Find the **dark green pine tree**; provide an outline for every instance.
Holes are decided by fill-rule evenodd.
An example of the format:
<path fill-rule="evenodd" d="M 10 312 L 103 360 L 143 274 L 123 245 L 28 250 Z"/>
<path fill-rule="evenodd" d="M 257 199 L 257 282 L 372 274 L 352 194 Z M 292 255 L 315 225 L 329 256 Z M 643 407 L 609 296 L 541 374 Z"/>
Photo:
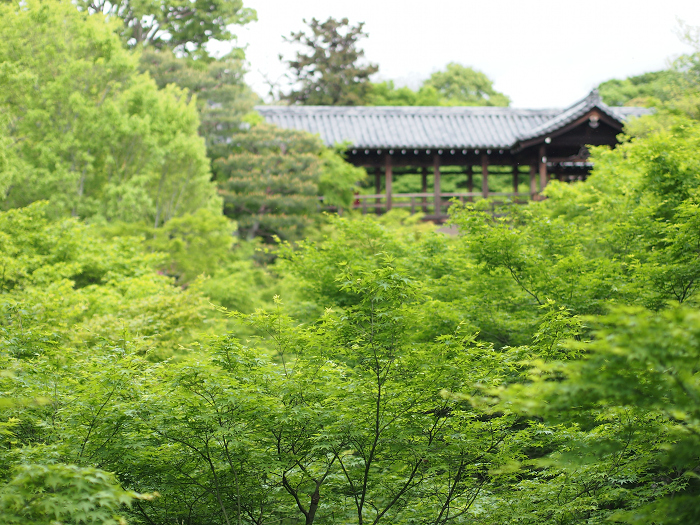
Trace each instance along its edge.
<path fill-rule="evenodd" d="M 364 22 L 351 27 L 347 18 L 339 20 L 330 17 L 324 23 L 314 18 L 309 22 L 305 21 L 311 30 L 310 35 L 303 31 L 293 33 L 285 40 L 290 43 L 301 44 L 304 48 L 304 52 L 297 52 L 295 59 L 286 61 L 291 71 L 291 75 L 294 86 L 291 92 L 281 98 L 295 104 L 310 105 L 364 105 L 371 90 L 370 76 L 378 71 L 378 65 L 359 63 L 365 52 L 357 47 L 358 39 L 368 35 L 362 31 Z"/>
<path fill-rule="evenodd" d="M 318 138 L 304 132 L 293 130 L 284 130 L 261 122 L 246 132 L 234 135 L 229 145 L 231 154 L 214 162 L 214 170 L 224 202 L 224 213 L 238 222 L 240 236 L 250 238 L 258 236 L 269 242 L 276 236 L 284 240 L 299 239 L 307 227 L 317 220 L 319 181 L 322 167 L 321 154 L 323 146 Z"/>

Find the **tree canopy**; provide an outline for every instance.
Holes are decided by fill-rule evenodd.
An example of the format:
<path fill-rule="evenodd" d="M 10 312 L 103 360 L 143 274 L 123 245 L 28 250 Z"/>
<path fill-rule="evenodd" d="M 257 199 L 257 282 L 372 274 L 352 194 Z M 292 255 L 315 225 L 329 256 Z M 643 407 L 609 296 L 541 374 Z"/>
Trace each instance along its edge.
<path fill-rule="evenodd" d="M 357 47 L 358 41 L 367 34 L 363 32 L 363 23 L 352 26 L 347 18 L 337 20 L 330 16 L 326 21 L 322 22 L 315 18 L 308 22 L 310 32 L 299 31 L 286 38 L 287 42 L 300 44 L 304 51 L 298 51 L 295 58 L 286 61 L 291 71 L 292 90 L 281 97 L 292 103 L 307 105 L 362 105 L 365 101 L 370 88 L 369 77 L 379 70 L 375 64 L 360 64 L 365 52 Z"/>
<path fill-rule="evenodd" d="M 654 112 L 629 123 L 617 149 L 591 148 L 592 174 L 583 182 L 550 181 L 541 199 L 522 206 L 480 199 L 450 206 L 450 222 L 458 234 L 446 235 L 397 208 L 382 216 L 354 214 L 350 207 L 364 172 L 343 161 L 343 145 L 329 150 L 313 135 L 268 126 L 253 112 L 237 59 L 193 60 L 160 49 L 140 56 L 122 46 L 113 24 L 63 2 L 28 0 L 19 5 L 0 4 L 0 353 L 0 523 L 45 525 L 90 523 L 167 525 L 372 524 L 577 525 L 611 523 L 681 525 L 700 521 L 700 122 L 697 118 L 697 54 L 680 57 L 674 71 L 674 91 Z M 447 82 L 415 92 L 385 84 L 375 93 L 397 103 L 417 103 L 436 94 L 442 103 L 473 96 Z M 325 205 L 344 212 L 330 216 L 318 212 Z"/>
<path fill-rule="evenodd" d="M 493 106 L 506 106 L 510 105 L 510 99 L 505 95 L 493 89 L 492 82 L 483 72 L 452 62 L 446 65 L 445 70 L 433 73 L 423 86 L 435 88 L 444 100 L 446 105 Z"/>
<path fill-rule="evenodd" d="M 508 106 L 511 99 L 493 88 L 493 82 L 483 72 L 452 62 L 444 70 L 433 73 L 417 91 L 405 86 L 396 89 L 393 81 L 372 83 L 369 77 L 380 70 L 377 65 L 360 63 L 365 51 L 357 48 L 357 40 L 368 35 L 362 31 L 363 22 L 351 27 L 347 18 L 339 20 L 330 17 L 327 21 L 321 22 L 314 18 L 309 23 L 310 35 L 303 31 L 292 33 L 287 42 L 303 46 L 303 51 L 298 51 L 294 60 L 285 60 L 291 71 L 291 92 L 277 94 L 280 98 L 294 104 L 312 105 L 435 106 Z"/>
<path fill-rule="evenodd" d="M 692 52 L 681 55 L 673 60 L 668 69 L 643 74 L 622 79 L 613 79 L 599 84 L 599 89 L 604 102 L 611 105 L 640 105 L 657 107 L 667 111 L 683 113 L 695 119 L 700 118 L 700 96 L 698 95 L 700 83 L 700 35 L 698 29 L 681 23 L 680 30 L 682 40 L 692 48 Z"/>
<path fill-rule="evenodd" d="M 226 238 L 231 224 L 206 212 L 171 220 L 155 237 L 140 230 L 46 217 L 46 203 L 0 213 L 0 375 L 2 428 L 0 510 L 5 521 L 48 523 L 52 508 L 125 516 L 134 523 L 202 522 L 408 523 L 415 519 L 443 525 L 462 518 L 481 525 L 604 522 L 681 524 L 697 520 L 697 374 L 700 284 L 698 207 L 700 124 L 680 116 L 674 127 L 627 139 L 616 150 L 594 149 L 592 177 L 580 184 L 549 183 L 546 201 L 495 209 L 470 202 L 451 211 L 460 236 L 450 237 L 386 217 L 334 218 L 319 235 L 280 246 L 272 277 L 261 279 L 250 266 L 240 264 Z M 254 125 L 240 141 L 241 154 L 277 156 L 294 141 Z M 227 286 L 237 311 L 216 310 Z M 93 505 L 95 490 L 106 498 L 104 506 Z M 33 507 L 12 506 L 31 499 Z M 39 492 L 49 482 L 55 491 Z"/>
<path fill-rule="evenodd" d="M 406 86 L 396 88 L 393 81 L 373 83 L 366 99 L 366 104 L 374 106 L 506 106 L 510 104 L 510 99 L 503 94 L 494 90 L 492 86 L 493 82 L 482 72 L 454 63 L 449 63 L 445 70 L 436 72 L 423 82 L 417 92 Z"/>
<path fill-rule="evenodd" d="M 434 87 L 423 85 L 417 92 L 406 86 L 397 88 L 393 81 L 387 81 L 372 84 L 370 92 L 367 98 L 367 105 L 378 106 L 439 106 L 444 100 Z"/>
<path fill-rule="evenodd" d="M 668 100 L 673 97 L 673 87 L 679 76 L 677 72 L 672 70 L 665 70 L 629 77 L 625 79 L 612 79 L 600 84 L 598 89 L 604 102 L 613 106 L 636 105 L 645 105 Z"/>
<path fill-rule="evenodd" d="M 343 160 L 341 152 L 325 148 L 318 137 L 302 131 L 281 129 L 258 121 L 250 129 L 234 134 L 228 148 L 228 156 L 217 159 L 214 168 L 224 202 L 224 212 L 238 222 L 240 234 L 245 237 L 259 236 L 270 242 L 276 237 L 285 240 L 301 239 L 309 227 L 318 223 L 322 195 L 326 206 L 347 207 L 351 205 L 356 186 L 366 175 L 363 169 L 354 167 Z"/>
<path fill-rule="evenodd" d="M 205 139 L 209 159 L 215 159 L 225 154 L 226 143 L 231 135 L 239 131 L 245 124 L 243 118 L 251 112 L 258 98 L 243 80 L 245 70 L 241 54 L 233 53 L 216 60 L 195 60 L 190 57 L 178 57 L 168 48 L 158 50 L 146 48 L 141 55 L 139 69 L 150 74 L 160 89 L 165 89 L 170 83 L 187 90 L 188 96 L 195 98 L 200 120 L 199 134 Z"/>
<path fill-rule="evenodd" d="M 170 0 L 166 2 L 123 0 L 113 2 L 105 0 L 78 0 L 77 5 L 88 12 L 101 14 L 123 20 L 118 32 L 130 47 L 145 46 L 160 48 L 168 47 L 181 53 L 202 56 L 208 56 L 204 45 L 212 39 L 229 40 L 235 38 L 229 29 L 233 25 L 243 25 L 255 20 L 257 15 L 253 9 L 243 7 L 243 0 Z"/>
<path fill-rule="evenodd" d="M 220 206 L 210 174 L 204 143 L 197 133 L 199 120 L 195 104 L 183 91 L 172 85 L 160 90 L 148 76 L 138 74 L 136 58 L 123 49 L 111 26 L 99 18 L 80 13 L 69 3 L 51 2 L 27 2 L 20 8 L 5 4 L 0 5 L 0 60 L 5 66 L 0 103 L 5 120 L 4 132 L 10 144 L 2 180 L 2 206 L 6 209 L 45 199 L 50 201 L 52 213 L 115 220 L 146 220 L 158 226 L 173 217 L 204 207 L 215 208 Z"/>

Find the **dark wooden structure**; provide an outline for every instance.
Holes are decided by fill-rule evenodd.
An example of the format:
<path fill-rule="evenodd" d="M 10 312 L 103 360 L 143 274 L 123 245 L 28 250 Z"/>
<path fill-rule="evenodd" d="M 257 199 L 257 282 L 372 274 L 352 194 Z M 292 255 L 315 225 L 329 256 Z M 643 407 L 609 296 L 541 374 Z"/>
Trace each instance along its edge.
<path fill-rule="evenodd" d="M 375 194 L 358 195 L 357 207 L 367 210 L 385 211 L 397 207 L 409 207 L 412 211 L 423 210 L 432 220 L 440 220 L 446 217 L 450 199 L 473 200 L 478 198 L 499 197 L 506 199 L 536 199 L 551 178 L 567 181 L 584 179 L 590 170 L 587 146 L 592 145 L 614 146 L 626 120 L 649 112 L 646 108 L 608 107 L 601 100 L 595 89 L 585 98 L 565 109 L 537 110 L 495 107 L 367 107 L 309 106 L 263 106 L 256 108 L 267 121 L 284 128 L 299 129 L 319 134 L 327 145 L 346 142 L 351 144 L 346 156 L 349 162 L 366 168 L 375 178 Z M 393 193 L 393 185 L 395 169 L 407 167 L 421 171 L 423 191 L 416 193 Z M 464 170 L 467 192 L 446 193 L 441 190 L 441 170 L 446 166 L 457 166 Z M 512 192 L 493 193 L 489 191 L 489 177 L 495 176 L 491 166 L 510 166 L 509 175 L 512 179 Z M 529 178 L 528 192 L 518 192 L 522 177 Z M 475 191 L 473 180 L 474 173 L 481 174 L 482 186 Z M 433 191 L 428 194 L 428 179 L 432 175 Z"/>

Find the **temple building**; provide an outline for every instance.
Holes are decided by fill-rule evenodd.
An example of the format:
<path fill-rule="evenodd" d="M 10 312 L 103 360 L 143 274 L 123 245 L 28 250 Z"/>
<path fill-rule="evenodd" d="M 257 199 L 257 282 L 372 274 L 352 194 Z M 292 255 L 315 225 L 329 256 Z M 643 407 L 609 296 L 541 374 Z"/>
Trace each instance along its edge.
<path fill-rule="evenodd" d="M 450 199 L 469 200 L 492 197 L 517 200 L 536 198 L 551 178 L 567 181 L 585 179 L 591 167 L 588 157 L 588 146 L 615 145 L 626 120 L 651 112 L 647 108 L 606 106 L 595 89 L 585 98 L 565 109 L 524 109 L 505 107 L 469 107 L 265 106 L 255 108 L 267 121 L 282 128 L 302 130 L 319 135 L 326 145 L 349 144 L 346 157 L 353 165 L 365 167 L 374 177 L 375 193 L 358 195 L 356 206 L 366 210 L 386 211 L 396 207 L 410 207 L 412 211 L 422 209 L 430 218 L 438 220 L 445 218 Z M 393 193 L 396 174 L 408 171 L 421 173 L 422 191 L 411 193 Z M 463 191 L 443 192 L 441 185 L 441 175 L 448 166 L 452 175 L 457 167 L 464 177 Z M 493 192 L 489 188 L 489 178 L 505 176 L 512 178 L 512 191 Z M 480 179 L 480 188 L 474 189 L 474 178 Z M 523 191 L 523 178 L 527 181 L 527 191 Z"/>

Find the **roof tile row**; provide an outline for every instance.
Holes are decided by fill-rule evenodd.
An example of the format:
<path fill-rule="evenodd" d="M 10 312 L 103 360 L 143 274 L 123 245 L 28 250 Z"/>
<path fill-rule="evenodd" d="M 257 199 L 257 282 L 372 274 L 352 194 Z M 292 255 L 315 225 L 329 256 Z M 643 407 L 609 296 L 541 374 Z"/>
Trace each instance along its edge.
<path fill-rule="evenodd" d="M 576 120 L 595 107 L 621 123 L 632 117 L 650 113 L 646 108 L 613 108 L 602 103 L 598 94 L 595 90 L 585 98 L 566 109 L 525 109 L 502 107 L 424 107 L 260 106 L 255 108 L 267 121 L 283 128 L 304 130 L 319 135 L 327 146 L 348 141 L 357 148 L 512 148 L 522 141 L 548 134 Z"/>

